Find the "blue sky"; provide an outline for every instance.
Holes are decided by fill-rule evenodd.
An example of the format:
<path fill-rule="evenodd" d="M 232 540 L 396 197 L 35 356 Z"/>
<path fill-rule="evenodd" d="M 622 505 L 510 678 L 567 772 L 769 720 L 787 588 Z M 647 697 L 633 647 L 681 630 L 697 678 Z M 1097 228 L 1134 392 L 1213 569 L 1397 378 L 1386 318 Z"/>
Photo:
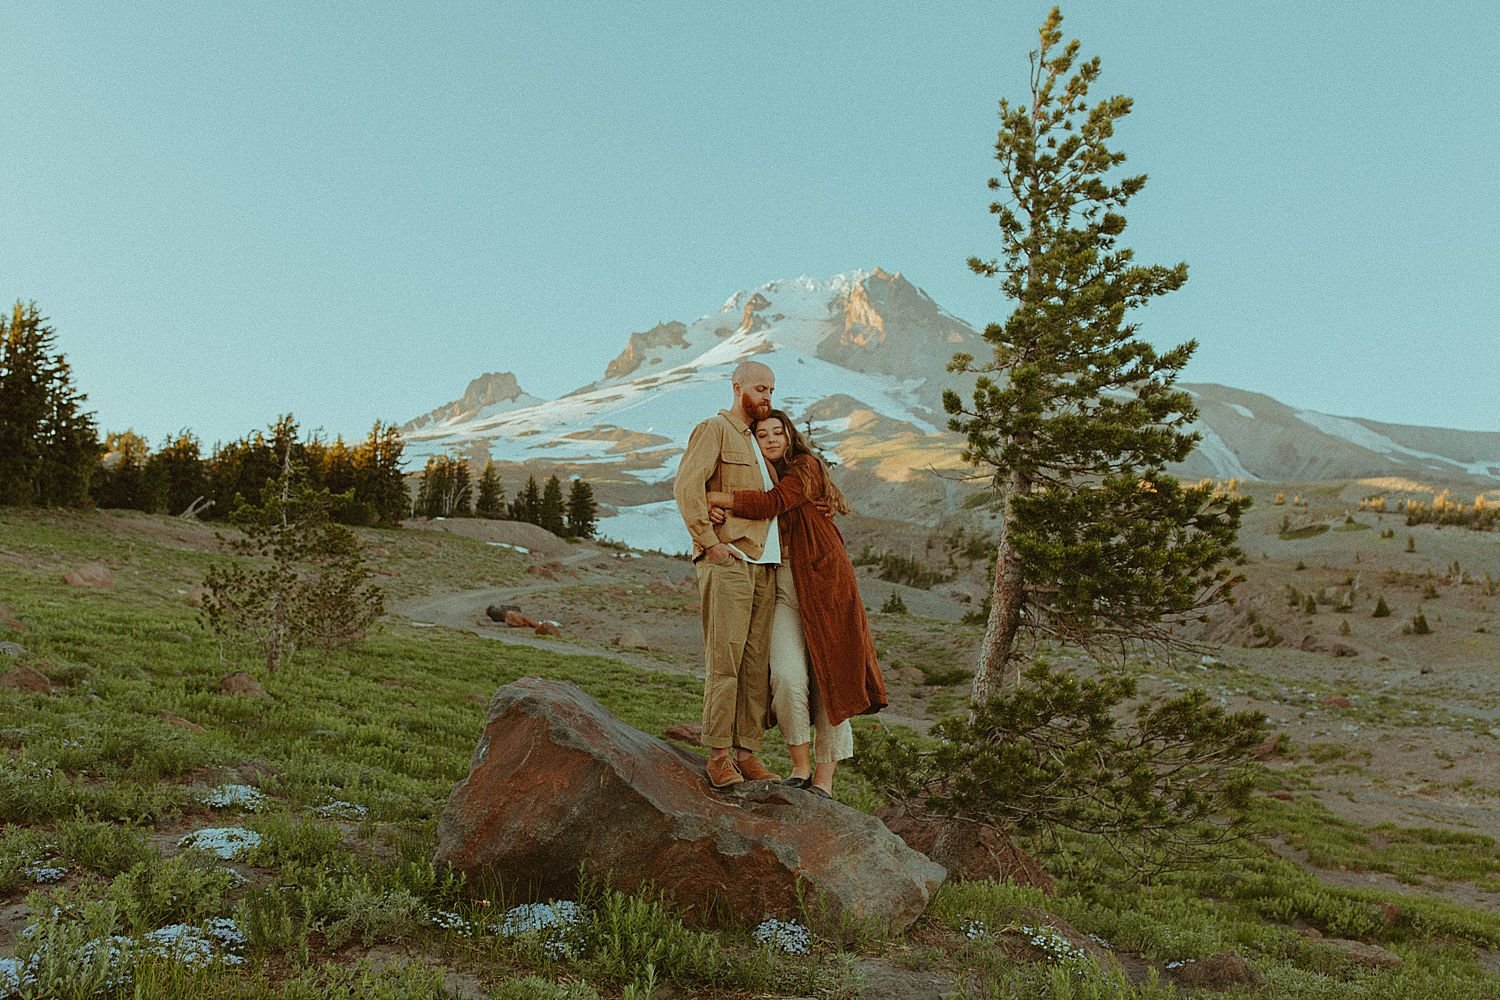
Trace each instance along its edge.
<path fill-rule="evenodd" d="M 997 99 L 1021 94 L 1045 3 L 864 3 L 86 4 L 45 1 L 0 5 L 0 128 L 10 141 L 0 172 L 0 301 L 37 300 L 106 429 L 133 427 L 154 441 L 185 425 L 209 442 L 235 437 L 290 410 L 308 427 L 360 437 L 377 418 L 401 422 L 451 398 L 482 371 L 514 370 L 528 392 L 555 397 L 599 376 L 632 331 L 710 311 L 732 292 L 774 279 L 877 266 L 901 271 L 952 312 L 980 327 L 1009 311 L 996 287 L 966 271 L 965 258 L 998 252 L 987 203 Z M 1396 422 L 1500 430 L 1500 286 L 1500 7 L 1490 3 L 1109 3 L 1067 4 L 1065 31 L 1104 61 L 1099 90 L 1136 99 L 1116 142 L 1151 180 L 1132 205 L 1127 241 L 1144 261 L 1190 263 L 1188 286 L 1137 315 L 1153 343 L 1201 342 L 1186 377 L 1265 392 L 1293 405 Z"/>

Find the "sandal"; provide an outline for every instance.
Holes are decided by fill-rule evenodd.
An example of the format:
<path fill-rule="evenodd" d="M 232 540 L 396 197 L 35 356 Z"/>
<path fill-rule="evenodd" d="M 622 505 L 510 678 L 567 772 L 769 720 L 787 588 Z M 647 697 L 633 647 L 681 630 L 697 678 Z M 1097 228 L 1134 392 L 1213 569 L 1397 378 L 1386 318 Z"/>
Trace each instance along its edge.
<path fill-rule="evenodd" d="M 811 785 L 811 778 L 793 775 L 782 780 L 781 784 L 788 787 L 803 789 L 808 789 Z"/>
<path fill-rule="evenodd" d="M 805 789 L 816 795 L 824 799 L 833 800 L 832 793 L 819 786 L 809 783 Z"/>

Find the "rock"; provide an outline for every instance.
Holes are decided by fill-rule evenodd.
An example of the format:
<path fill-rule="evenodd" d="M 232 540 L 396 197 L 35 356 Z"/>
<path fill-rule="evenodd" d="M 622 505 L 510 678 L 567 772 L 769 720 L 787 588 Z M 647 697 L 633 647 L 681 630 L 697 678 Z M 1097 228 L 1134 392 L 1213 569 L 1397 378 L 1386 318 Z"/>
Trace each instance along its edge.
<path fill-rule="evenodd" d="M 1188 963 L 1170 971 L 1170 976 L 1177 985 L 1187 988 L 1225 991 L 1233 987 L 1245 985 L 1254 986 L 1261 983 L 1263 977 L 1249 966 L 1242 957 L 1233 951 L 1227 951 L 1202 960 Z"/>
<path fill-rule="evenodd" d="M 113 585 L 112 574 L 107 565 L 101 562 L 91 562 L 75 568 L 64 575 L 64 582 L 71 586 L 92 589 L 111 589 Z"/>
<path fill-rule="evenodd" d="M 528 573 L 544 579 L 554 581 L 558 579 L 558 575 L 561 568 L 560 564 L 554 563 L 548 563 L 546 564 L 533 564 L 528 567 Z"/>
<path fill-rule="evenodd" d="M 504 623 L 510 627 L 527 628 L 536 628 L 539 622 L 515 610 L 505 612 L 503 619 Z"/>
<path fill-rule="evenodd" d="M 1430 666 L 1424 665 L 1419 668 L 1419 673 L 1422 675 L 1427 675 L 1433 672 L 1433 668 Z M 1385 657 L 1382 657 L 1382 661 L 1389 659 Z"/>
<path fill-rule="evenodd" d="M 502 605 L 490 605 L 486 610 L 486 614 L 489 619 L 496 622 L 505 622 L 507 613 L 512 611 L 519 614 L 520 610 L 519 606 L 510 604 Z"/>
<path fill-rule="evenodd" d="M 919 668 L 915 667 L 903 667 L 895 669 L 891 672 L 893 676 L 900 680 L 911 684 L 920 686 L 925 682 L 926 676 L 924 672 Z"/>
<path fill-rule="evenodd" d="M 0 656 L 20 657 L 28 655 L 29 651 L 27 648 L 18 643 L 8 641 L 0 642 Z"/>
<path fill-rule="evenodd" d="M 1266 793 L 1266 797 L 1284 801 L 1294 801 L 1294 797 L 1290 792 L 1283 790 L 1274 790 Z"/>
<path fill-rule="evenodd" d="M 661 579 L 654 579 L 647 583 L 645 588 L 647 592 L 658 595 L 675 595 L 678 591 L 678 587 Z"/>
<path fill-rule="evenodd" d="M 641 632 L 636 627 L 631 627 L 615 638 L 614 644 L 623 648 L 644 649 L 649 648 Z"/>
<path fill-rule="evenodd" d="M 195 607 L 201 607 L 209 593 L 208 589 L 202 585 L 198 585 L 191 588 L 184 593 L 184 601 L 189 605 Z"/>
<path fill-rule="evenodd" d="M 180 728 L 193 733 L 200 733 L 204 731 L 204 727 L 162 709 L 158 714 L 162 720 L 175 727 Z"/>
<path fill-rule="evenodd" d="M 1336 657 L 1356 657 L 1360 655 L 1358 650 L 1346 644 L 1338 642 L 1331 642 L 1324 649 L 1324 651 Z"/>
<path fill-rule="evenodd" d="M 549 620 L 538 623 L 533 631 L 538 635 L 555 636 L 560 636 L 561 634 L 559 623 Z"/>
<path fill-rule="evenodd" d="M 52 694 L 52 686 L 50 681 L 43 673 L 25 665 L 15 667 L 0 677 L 0 685 L 21 692 L 48 695 Z"/>
<path fill-rule="evenodd" d="M 7 604 L 0 602 L 0 627 L 19 632 L 26 630 L 26 625 L 18 618 L 14 609 Z"/>
<path fill-rule="evenodd" d="M 230 695 L 241 695 L 258 698 L 265 698 L 269 697 L 265 691 L 249 673 L 242 671 L 237 671 L 227 675 L 219 681 L 218 689 L 219 693 Z"/>
<path fill-rule="evenodd" d="M 486 725 L 473 755 L 469 776 L 456 785 L 440 818 L 434 862 L 499 882 L 514 901 L 576 898 L 579 865 L 610 877 L 615 887 L 630 892 L 651 884 L 699 921 L 753 926 L 769 916 L 803 919 L 800 899 L 816 901 L 808 918 L 825 932 L 837 932 L 843 919 L 871 920 L 900 932 L 916 920 L 944 879 L 944 869 L 907 847 L 877 819 L 837 803 L 773 783 L 748 783 L 732 793 L 713 793 L 705 781 L 702 758 L 622 724 L 573 684 L 527 677 L 501 688 L 490 703 Z"/>
<path fill-rule="evenodd" d="M 1345 958 L 1353 964 L 1370 969 L 1393 969 L 1401 967 L 1404 963 L 1400 957 L 1377 945 L 1359 941 L 1339 938 L 1324 938 L 1323 943 L 1336 947 L 1343 953 Z"/>
<path fill-rule="evenodd" d="M 667 728 L 663 734 L 664 738 L 697 746 L 701 745 L 702 725 L 697 723 L 678 723 Z"/>
<path fill-rule="evenodd" d="M 1263 761 L 1272 759 L 1279 756 L 1279 750 L 1281 734 L 1272 732 L 1249 752 L 1254 759 Z"/>
<path fill-rule="evenodd" d="M 1327 695 L 1320 699 L 1320 705 L 1327 707 L 1346 709 L 1350 708 L 1351 704 L 1347 697 L 1340 695 Z"/>
<path fill-rule="evenodd" d="M 465 696 L 465 700 L 471 702 L 482 705 L 487 703 L 489 700 L 482 695 L 477 693 L 470 693 Z"/>
<path fill-rule="evenodd" d="M 1055 891 L 1055 882 L 1040 864 L 1018 848 L 997 828 L 963 821 L 913 814 L 903 806 L 894 805 L 881 808 L 876 815 L 911 848 L 927 856 L 947 869 L 950 878 L 962 881 L 994 880 L 1038 888 L 1048 895 Z"/>

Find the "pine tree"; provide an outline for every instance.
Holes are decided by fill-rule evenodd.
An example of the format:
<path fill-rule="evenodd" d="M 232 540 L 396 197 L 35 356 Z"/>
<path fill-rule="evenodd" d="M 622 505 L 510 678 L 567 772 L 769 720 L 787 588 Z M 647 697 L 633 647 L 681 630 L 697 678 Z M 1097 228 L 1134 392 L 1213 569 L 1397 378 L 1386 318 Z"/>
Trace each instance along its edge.
<path fill-rule="evenodd" d="M 357 500 L 372 513 L 375 525 L 397 528 L 410 511 L 410 497 L 402 469 L 404 441 L 395 425 L 376 421 L 369 435 L 354 451 L 352 457 L 353 486 Z"/>
<path fill-rule="evenodd" d="M 467 462 L 456 457 L 450 459 L 450 491 L 451 501 L 449 509 L 449 516 L 460 517 L 473 517 L 473 486 L 470 470 Z"/>
<path fill-rule="evenodd" d="M 222 638 L 246 638 L 260 646 L 269 672 L 279 670 L 298 648 L 314 643 L 328 649 L 357 643 L 384 610 L 381 590 L 369 584 L 361 544 L 351 531 L 334 523 L 330 517 L 331 497 L 326 489 L 313 489 L 290 457 L 294 446 L 288 441 L 281 473 L 262 487 L 263 503 L 255 506 L 242 504 L 231 517 L 243 530 L 243 538 L 220 538 L 234 552 L 249 559 L 212 564 L 206 577 L 202 615 L 206 624 Z"/>
<path fill-rule="evenodd" d="M 588 539 L 594 538 L 597 527 L 597 508 L 592 487 L 589 483 L 579 478 L 574 478 L 570 490 L 567 505 L 567 534 L 573 537 Z"/>
<path fill-rule="evenodd" d="M 557 476 L 553 474 L 545 485 L 540 503 L 537 523 L 546 530 L 560 536 L 565 533 L 565 510 L 560 481 Z"/>
<path fill-rule="evenodd" d="M 183 428 L 174 436 L 169 436 L 147 462 L 148 477 L 157 500 L 153 507 L 174 515 L 183 515 L 208 494 L 208 478 L 199 440 L 190 430 Z"/>
<path fill-rule="evenodd" d="M 510 506 L 510 519 L 535 524 L 540 524 L 541 504 L 541 491 L 534 476 L 529 476 L 526 484 L 517 494 Z"/>
<path fill-rule="evenodd" d="M 93 478 L 92 492 L 96 505 L 102 508 L 150 510 L 147 483 L 147 467 L 152 457 L 147 442 L 136 432 L 128 429 L 123 432 L 111 432 L 105 437 L 100 468 Z"/>
<path fill-rule="evenodd" d="M 489 519 L 504 519 L 507 512 L 500 478 L 492 460 L 487 460 L 481 476 L 475 508 L 476 516 Z"/>
<path fill-rule="evenodd" d="M 92 414 L 81 409 L 87 397 L 73 386 L 70 366 L 62 353 L 52 353 L 56 335 L 34 304 L 16 303 L 9 323 L 0 314 L 0 504 L 76 505 L 86 501 L 99 456 L 97 427 Z"/>
<path fill-rule="evenodd" d="M 995 147 L 1001 176 L 989 183 L 1001 196 L 990 208 L 999 226 L 1004 258 L 968 261 L 975 274 L 995 279 L 1015 307 L 1005 322 L 984 330 L 995 354 L 985 365 L 966 355 L 955 356 L 949 370 L 978 375 L 970 409 L 952 389 L 944 393 L 951 428 L 966 436 L 965 460 L 984 468 L 995 492 L 1001 520 L 988 620 L 972 691 L 976 704 L 1019 682 L 1024 658 L 1017 642 L 1023 630 L 1083 645 L 1099 654 L 1137 640 L 1176 643 L 1170 623 L 1194 619 L 1227 597 L 1235 580 L 1225 563 L 1243 557 L 1233 543 L 1247 499 L 1215 494 L 1213 486 L 1184 487 L 1162 467 L 1187 458 L 1198 437 L 1186 429 L 1196 416 L 1190 395 L 1173 386 L 1196 346 L 1192 341 L 1160 354 L 1138 337 L 1126 311 L 1174 290 L 1186 281 L 1187 266 L 1142 266 L 1117 242 L 1126 225 L 1120 210 L 1145 184 L 1145 176 L 1107 177 L 1126 157 L 1106 145 L 1132 101 L 1120 95 L 1088 105 L 1085 99 L 1100 73 L 1097 57 L 1075 67 L 1079 42 L 1062 45 L 1061 14 L 1054 8 L 1040 31 L 1040 49 L 1031 56 L 1030 94 L 1022 103 L 1000 102 L 1001 125 Z"/>

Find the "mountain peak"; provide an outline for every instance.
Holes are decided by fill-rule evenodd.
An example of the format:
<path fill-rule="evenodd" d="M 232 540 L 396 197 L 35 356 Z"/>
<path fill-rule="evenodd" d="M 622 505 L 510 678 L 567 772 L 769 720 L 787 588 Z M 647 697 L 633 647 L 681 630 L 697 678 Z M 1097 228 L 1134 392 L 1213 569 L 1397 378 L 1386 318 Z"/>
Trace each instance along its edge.
<path fill-rule="evenodd" d="M 472 379 L 460 398 L 439 407 L 402 425 L 399 431 L 408 436 L 436 424 L 458 423 L 542 401 L 524 391 L 513 372 L 490 372 Z"/>

